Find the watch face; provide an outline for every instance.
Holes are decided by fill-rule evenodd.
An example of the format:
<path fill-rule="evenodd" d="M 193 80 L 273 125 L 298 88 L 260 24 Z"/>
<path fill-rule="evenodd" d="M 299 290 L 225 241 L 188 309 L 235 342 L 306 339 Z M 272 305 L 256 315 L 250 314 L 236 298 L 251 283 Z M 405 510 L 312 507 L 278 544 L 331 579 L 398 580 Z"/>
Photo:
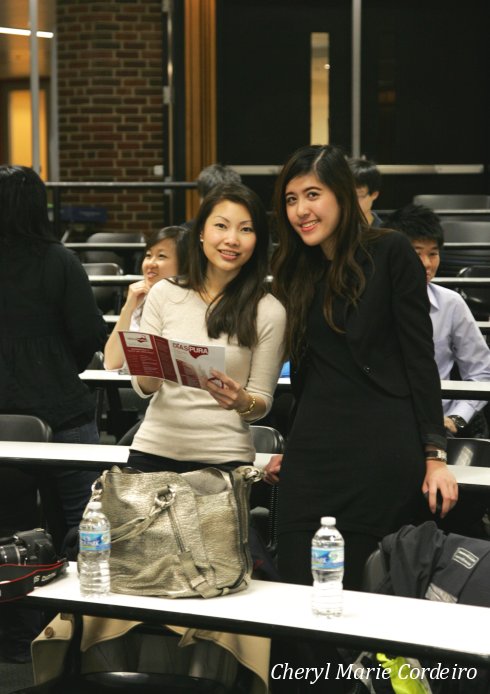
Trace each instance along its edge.
<path fill-rule="evenodd" d="M 466 425 L 466 421 L 460 416 L 456 415 L 452 415 L 451 418 L 455 424 L 458 429 L 463 429 Z"/>

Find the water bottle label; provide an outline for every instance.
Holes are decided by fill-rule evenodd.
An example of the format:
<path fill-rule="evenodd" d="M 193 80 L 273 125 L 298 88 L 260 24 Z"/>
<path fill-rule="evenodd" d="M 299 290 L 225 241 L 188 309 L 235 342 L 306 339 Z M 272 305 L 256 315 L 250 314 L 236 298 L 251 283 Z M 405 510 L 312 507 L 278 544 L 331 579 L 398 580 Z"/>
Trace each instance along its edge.
<path fill-rule="evenodd" d="M 312 570 L 336 570 L 343 569 L 344 565 L 344 548 L 327 549 L 314 547 L 312 549 Z"/>
<path fill-rule="evenodd" d="M 80 531 L 79 535 L 80 537 L 80 551 L 105 551 L 110 550 L 111 546 L 110 535 L 110 531 L 96 531 L 94 532 Z"/>

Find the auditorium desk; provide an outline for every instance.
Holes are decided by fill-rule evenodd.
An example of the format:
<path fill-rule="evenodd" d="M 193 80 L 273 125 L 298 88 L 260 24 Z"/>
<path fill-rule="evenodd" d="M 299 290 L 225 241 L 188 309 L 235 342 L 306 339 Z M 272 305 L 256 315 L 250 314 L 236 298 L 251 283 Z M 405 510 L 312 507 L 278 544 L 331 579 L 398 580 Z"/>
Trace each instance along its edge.
<path fill-rule="evenodd" d="M 130 447 L 113 445 L 70 443 L 49 443 L 0 441 L 0 464 L 23 467 L 38 466 L 99 470 L 112 467 L 114 465 L 126 465 Z"/>
<path fill-rule="evenodd" d="M 93 286 L 125 286 L 143 279 L 142 275 L 125 274 L 123 275 L 88 275 L 89 282 Z"/>
<path fill-rule="evenodd" d="M 490 400 L 490 382 L 462 381 L 443 380 L 441 383 L 442 394 L 444 399 L 457 398 L 461 399 Z M 121 374 L 116 371 L 96 370 L 86 370 L 80 374 L 80 378 L 88 384 L 97 387 L 131 387 L 131 376 L 128 374 Z M 278 388 L 283 389 L 290 389 L 290 377 L 282 377 L 278 379 Z"/>
<path fill-rule="evenodd" d="M 38 587 L 22 601 L 22 606 L 165 624 L 171 624 L 263 636 L 281 636 L 293 638 L 310 638 L 351 648 L 433 657 L 437 662 L 447 658 L 452 666 L 456 658 L 459 664 L 490 665 L 490 632 L 486 627 L 490 621 L 490 610 L 487 608 L 345 591 L 344 596 L 344 615 L 327 620 L 311 613 L 311 587 L 253 580 L 247 591 L 211 599 L 167 599 L 116 594 L 94 599 L 80 596 L 75 564 L 70 564 L 67 575 L 43 587 Z"/>
<path fill-rule="evenodd" d="M 434 284 L 438 284 L 452 288 L 457 287 L 486 287 L 490 286 L 490 277 L 444 277 L 442 276 L 433 278 L 432 281 Z"/>
<path fill-rule="evenodd" d="M 84 242 L 68 242 L 64 244 L 66 248 L 77 251 L 93 251 L 97 250 L 102 251 L 123 252 L 129 252 L 140 251 L 146 248 L 145 242 L 93 242 L 88 241 Z"/>
<path fill-rule="evenodd" d="M 94 469 L 99 470 L 109 468 L 115 465 L 122 466 L 126 464 L 129 452 L 129 446 L 58 443 L 49 443 L 0 441 L 0 464 L 23 467 L 36 466 Z M 468 486 L 481 488 L 490 487 L 490 467 L 469 467 L 458 465 L 454 465 L 450 467 L 459 484 L 464 487 Z M 255 464 L 261 468 L 269 462 L 271 453 L 256 453 Z"/>

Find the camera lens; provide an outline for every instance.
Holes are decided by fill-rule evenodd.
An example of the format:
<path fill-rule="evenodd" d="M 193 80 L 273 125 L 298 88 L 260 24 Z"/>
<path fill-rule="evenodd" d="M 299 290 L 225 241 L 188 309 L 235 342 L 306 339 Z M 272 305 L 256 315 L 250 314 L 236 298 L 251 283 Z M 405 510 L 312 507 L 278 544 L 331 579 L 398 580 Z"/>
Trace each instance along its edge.
<path fill-rule="evenodd" d="M 21 564 L 25 563 L 26 553 L 26 548 L 15 544 L 8 544 L 4 545 L 0 545 L 0 564 Z"/>

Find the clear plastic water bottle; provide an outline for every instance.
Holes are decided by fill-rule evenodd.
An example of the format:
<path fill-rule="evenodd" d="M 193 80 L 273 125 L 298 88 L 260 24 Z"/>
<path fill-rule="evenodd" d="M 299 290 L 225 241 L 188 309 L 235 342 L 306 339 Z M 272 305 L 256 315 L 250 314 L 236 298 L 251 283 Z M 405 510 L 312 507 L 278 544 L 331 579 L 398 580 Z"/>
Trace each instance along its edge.
<path fill-rule="evenodd" d="M 111 544 L 110 523 L 101 509 L 102 505 L 100 501 L 89 501 L 79 527 L 79 542 L 78 569 L 81 595 L 106 595 L 110 590 L 110 574 L 109 561 Z"/>
<path fill-rule="evenodd" d="M 312 560 L 313 590 L 312 609 L 315 614 L 330 617 L 342 615 L 343 599 L 343 588 L 342 584 L 344 569 L 344 539 L 336 527 L 336 518 L 327 516 L 321 518 L 321 526 L 313 537 L 311 555 Z"/>

